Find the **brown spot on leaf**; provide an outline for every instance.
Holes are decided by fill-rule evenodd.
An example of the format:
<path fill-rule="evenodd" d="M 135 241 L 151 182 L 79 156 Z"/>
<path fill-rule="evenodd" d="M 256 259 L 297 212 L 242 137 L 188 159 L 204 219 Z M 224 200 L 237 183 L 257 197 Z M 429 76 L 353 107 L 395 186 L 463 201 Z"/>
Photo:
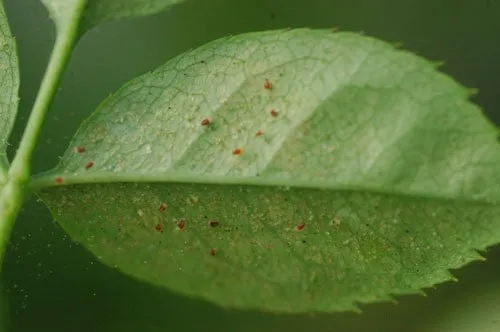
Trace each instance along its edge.
<path fill-rule="evenodd" d="M 162 202 L 159 208 L 159 211 L 162 212 L 166 211 L 167 207 L 168 207 L 167 203 L 163 202 L 163 204 Z"/>
<path fill-rule="evenodd" d="M 215 256 L 217 254 L 218 250 L 214 248 L 211 248 L 210 250 L 210 254 L 211 256 Z"/>
<path fill-rule="evenodd" d="M 273 117 L 277 117 L 279 113 L 279 112 L 274 109 L 273 108 L 270 112 L 271 116 Z"/>
<path fill-rule="evenodd" d="M 220 226 L 220 225 L 219 221 L 215 220 L 211 220 L 213 221 L 210 221 L 209 225 L 212 227 L 215 227 L 213 228 Z"/>
<path fill-rule="evenodd" d="M 237 148 L 233 150 L 232 153 L 234 155 L 240 155 L 244 152 L 243 151 L 241 148 Z"/>
<path fill-rule="evenodd" d="M 95 162 L 90 161 L 86 163 L 84 167 L 85 169 L 89 169 L 93 167 L 94 163 Z"/>
<path fill-rule="evenodd" d="M 186 219 L 181 219 L 177 222 L 177 226 L 178 230 L 183 230 L 185 228 L 186 224 Z"/>
<path fill-rule="evenodd" d="M 272 85 L 268 79 L 265 79 L 264 85 L 264 89 L 269 90 L 273 89 L 272 88 Z"/>
<path fill-rule="evenodd" d="M 297 231 L 302 231 L 305 227 L 305 223 L 303 222 L 299 224 L 295 227 L 296 232 Z"/>

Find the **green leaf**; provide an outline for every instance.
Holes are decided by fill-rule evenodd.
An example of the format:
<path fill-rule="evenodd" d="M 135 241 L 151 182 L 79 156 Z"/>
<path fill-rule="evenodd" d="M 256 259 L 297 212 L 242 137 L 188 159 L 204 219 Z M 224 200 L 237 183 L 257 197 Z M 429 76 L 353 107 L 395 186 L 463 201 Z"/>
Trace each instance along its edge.
<path fill-rule="evenodd" d="M 220 39 L 171 60 L 163 66 L 128 83 L 115 94 L 107 99 L 79 130 L 56 170 L 34 179 L 33 188 L 46 187 L 40 195 L 72 239 L 82 243 L 105 263 L 139 279 L 191 296 L 204 298 L 224 306 L 289 312 L 312 311 L 356 310 L 356 303 L 389 300 L 392 294 L 408 294 L 453 278 L 449 271 L 481 257 L 476 251 L 500 241 L 500 171 L 500 150 L 496 142 L 497 130 L 468 99 L 468 91 L 447 76 L 436 71 L 431 63 L 378 40 L 351 33 L 301 29 L 253 33 Z"/>
<path fill-rule="evenodd" d="M 16 116 L 18 105 L 19 74 L 16 47 L 15 41 L 11 33 L 3 5 L 0 1 L 0 189 L 5 181 L 8 164 L 6 153 L 6 149 L 8 144 L 8 139 Z"/>
<path fill-rule="evenodd" d="M 146 16 L 166 10 L 174 5 L 186 1 L 184 0 L 151 0 L 147 1 L 141 0 L 89 0 L 86 8 L 82 25 L 82 30 L 87 30 L 102 23 L 126 18 Z"/>

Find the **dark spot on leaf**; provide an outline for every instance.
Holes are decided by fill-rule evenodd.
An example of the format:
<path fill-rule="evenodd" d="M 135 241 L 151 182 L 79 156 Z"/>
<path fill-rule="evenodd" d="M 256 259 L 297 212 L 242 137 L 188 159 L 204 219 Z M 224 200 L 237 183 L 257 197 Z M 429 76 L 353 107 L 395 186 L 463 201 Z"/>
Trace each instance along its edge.
<path fill-rule="evenodd" d="M 202 126 L 207 126 L 211 123 L 211 119 L 207 118 L 206 118 L 202 120 L 201 123 Z"/>
<path fill-rule="evenodd" d="M 303 222 L 299 224 L 295 227 L 295 230 L 300 231 L 302 231 L 305 227 L 305 223 Z"/>
<path fill-rule="evenodd" d="M 163 226 L 161 224 L 157 224 L 155 227 L 155 230 L 159 232 L 162 232 L 163 234 Z"/>
<path fill-rule="evenodd" d="M 256 135 L 257 137 L 262 135 L 265 133 L 261 130 L 258 130 L 256 133 Z"/>
<path fill-rule="evenodd" d="M 79 153 L 84 153 L 86 150 L 86 148 L 82 146 L 77 146 L 73 148 L 73 151 Z"/>
<path fill-rule="evenodd" d="M 90 161 L 86 163 L 84 167 L 85 169 L 89 169 L 93 167 L 94 163 L 95 162 Z"/>
<path fill-rule="evenodd" d="M 167 208 L 168 207 L 167 203 L 164 202 L 160 204 L 159 210 L 160 212 L 164 212 Z"/>
<path fill-rule="evenodd" d="M 183 230 L 184 229 L 186 224 L 186 220 L 184 219 L 180 219 L 177 223 L 177 227 L 179 230 Z"/>
<path fill-rule="evenodd" d="M 302 243 L 305 244 L 306 242 L 306 240 L 302 240 Z"/>
<path fill-rule="evenodd" d="M 219 221 L 215 220 L 211 220 L 213 221 L 209 221 L 211 222 L 209 223 L 211 227 L 218 227 L 220 225 Z"/>
<path fill-rule="evenodd" d="M 237 148 L 233 150 L 232 153 L 234 155 L 241 155 L 243 151 L 241 148 Z"/>
<path fill-rule="evenodd" d="M 406 234 L 409 234 L 410 232 L 407 228 L 405 231 Z"/>
<path fill-rule="evenodd" d="M 270 90 L 272 89 L 272 85 L 268 79 L 265 79 L 264 86 L 264 87 L 266 90 Z"/>
<path fill-rule="evenodd" d="M 215 256 L 217 253 L 217 249 L 213 248 L 210 249 L 210 254 L 211 256 Z"/>
<path fill-rule="evenodd" d="M 279 113 L 274 109 L 273 108 L 270 112 L 271 116 L 276 117 L 277 117 Z"/>

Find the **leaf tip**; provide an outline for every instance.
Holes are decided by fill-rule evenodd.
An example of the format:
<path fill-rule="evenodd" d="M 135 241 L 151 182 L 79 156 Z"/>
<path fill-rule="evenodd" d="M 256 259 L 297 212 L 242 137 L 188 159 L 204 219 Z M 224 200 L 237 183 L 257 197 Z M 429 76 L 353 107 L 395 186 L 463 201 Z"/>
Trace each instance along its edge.
<path fill-rule="evenodd" d="M 467 89 L 468 93 L 469 98 L 470 97 L 474 97 L 479 93 L 479 89 L 475 88 L 469 88 Z"/>
<path fill-rule="evenodd" d="M 396 42 L 392 43 L 392 46 L 397 49 L 401 49 L 403 46 L 403 42 L 399 41 L 401 42 Z"/>
<path fill-rule="evenodd" d="M 444 66 L 445 64 L 445 62 L 443 61 L 436 61 L 432 62 L 435 69 L 438 69 Z"/>

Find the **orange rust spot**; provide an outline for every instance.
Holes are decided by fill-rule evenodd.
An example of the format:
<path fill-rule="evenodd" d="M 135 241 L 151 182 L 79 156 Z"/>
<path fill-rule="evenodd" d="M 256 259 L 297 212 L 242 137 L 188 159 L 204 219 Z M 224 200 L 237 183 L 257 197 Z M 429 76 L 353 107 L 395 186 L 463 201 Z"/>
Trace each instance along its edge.
<path fill-rule="evenodd" d="M 155 227 L 155 230 L 159 232 L 163 233 L 163 226 L 161 224 L 157 224 Z"/>
<path fill-rule="evenodd" d="M 86 152 L 86 148 L 82 146 L 77 146 L 73 148 L 73 151 L 78 153 L 82 153 Z"/>
<path fill-rule="evenodd" d="M 243 151 L 241 148 L 237 148 L 233 150 L 232 153 L 234 155 L 240 155 L 244 152 Z"/>
<path fill-rule="evenodd" d="M 86 163 L 84 167 L 85 169 L 89 169 L 93 167 L 94 163 L 95 162 L 90 161 Z"/>
<path fill-rule="evenodd" d="M 276 117 L 278 116 L 279 112 L 274 109 L 273 108 L 270 112 L 271 116 Z"/>
<path fill-rule="evenodd" d="M 206 118 L 202 120 L 201 123 L 202 126 L 207 126 L 211 123 L 211 119 L 210 118 Z"/>
<path fill-rule="evenodd" d="M 184 229 L 186 224 L 186 220 L 184 219 L 180 219 L 177 223 L 177 227 L 179 230 L 183 230 Z"/>
<path fill-rule="evenodd" d="M 164 212 L 167 208 L 168 207 L 167 203 L 164 202 L 160 204 L 159 210 L 160 212 Z"/>
<path fill-rule="evenodd" d="M 55 183 L 58 184 L 62 184 L 64 182 L 63 178 L 59 177 L 56 177 L 55 179 Z"/>
<path fill-rule="evenodd" d="M 214 248 L 211 248 L 210 250 L 210 254 L 211 256 L 215 256 L 217 254 L 218 250 Z"/>
<path fill-rule="evenodd" d="M 256 135 L 257 137 L 262 135 L 265 133 L 261 130 L 258 130 L 256 133 Z"/>
<path fill-rule="evenodd" d="M 273 89 L 272 88 L 272 85 L 268 79 L 265 79 L 264 85 L 264 89 L 269 90 Z"/>
<path fill-rule="evenodd" d="M 213 221 L 210 221 L 209 225 L 212 227 L 215 227 L 213 228 L 220 226 L 220 225 L 219 221 L 215 220 L 211 220 Z"/>
<path fill-rule="evenodd" d="M 299 224 L 295 227 L 296 232 L 297 231 L 302 231 L 305 227 L 305 223 L 303 222 Z"/>

